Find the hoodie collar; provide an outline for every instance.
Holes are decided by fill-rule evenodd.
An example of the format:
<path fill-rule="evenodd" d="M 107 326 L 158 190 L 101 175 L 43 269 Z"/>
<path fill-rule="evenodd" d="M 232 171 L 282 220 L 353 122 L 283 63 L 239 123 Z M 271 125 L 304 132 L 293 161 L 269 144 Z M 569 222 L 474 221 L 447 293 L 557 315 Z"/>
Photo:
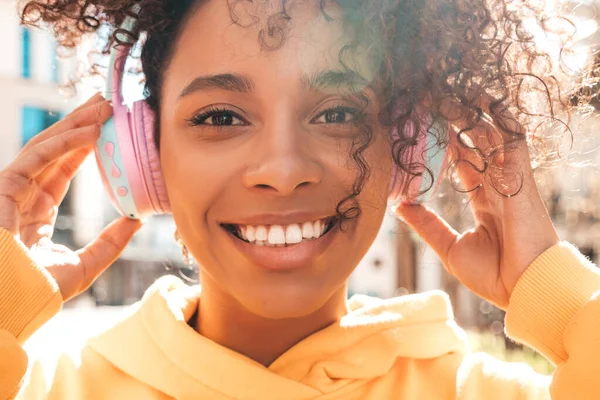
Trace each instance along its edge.
<path fill-rule="evenodd" d="M 197 309 L 200 293 L 199 286 L 189 287 L 176 277 L 166 276 L 159 279 L 146 293 L 141 301 L 132 306 L 120 321 L 107 331 L 89 340 L 88 345 L 118 368 L 134 378 L 178 399 L 198 398 L 199 393 L 213 393 L 212 397 L 252 400 L 296 400 L 317 398 L 384 375 L 391 369 L 398 358 L 435 358 L 451 352 L 467 352 L 465 333 L 455 323 L 447 294 L 441 291 L 433 291 L 384 300 L 356 294 L 348 302 L 349 313 L 338 321 L 296 344 L 271 364 L 268 368 L 240 354 L 226 348 L 198 334 L 187 323 Z"/>

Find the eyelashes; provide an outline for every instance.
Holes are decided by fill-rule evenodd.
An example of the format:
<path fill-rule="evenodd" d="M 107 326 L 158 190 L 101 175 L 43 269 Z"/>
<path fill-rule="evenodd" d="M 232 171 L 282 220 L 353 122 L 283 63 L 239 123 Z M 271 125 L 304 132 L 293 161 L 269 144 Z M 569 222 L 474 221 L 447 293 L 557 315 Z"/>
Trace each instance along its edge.
<path fill-rule="evenodd" d="M 186 120 L 189 126 L 193 127 L 200 126 L 223 129 L 222 128 L 246 126 L 251 125 L 248 121 L 238 113 L 230 108 L 217 106 L 213 106 L 198 113 L 192 117 Z M 355 108 L 344 105 L 338 105 L 325 109 L 309 121 L 313 124 L 332 125 L 345 125 L 355 123 L 362 119 L 364 116 L 362 112 Z"/>
<path fill-rule="evenodd" d="M 236 112 L 228 108 L 216 107 L 211 107 L 205 110 L 204 110 L 187 120 L 188 124 L 191 126 L 195 126 L 202 125 L 221 128 L 231 126 L 244 126 L 249 124 L 245 119 Z"/>

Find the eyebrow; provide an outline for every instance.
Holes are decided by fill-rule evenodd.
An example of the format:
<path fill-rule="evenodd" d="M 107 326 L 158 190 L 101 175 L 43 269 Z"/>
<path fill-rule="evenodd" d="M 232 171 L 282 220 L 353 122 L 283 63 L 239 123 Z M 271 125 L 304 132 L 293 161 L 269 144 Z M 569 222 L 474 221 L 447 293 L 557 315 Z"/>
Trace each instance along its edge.
<path fill-rule="evenodd" d="M 339 89 L 346 88 L 358 92 L 368 86 L 369 82 L 357 72 L 350 70 L 325 70 L 309 76 L 306 73 L 301 79 L 301 86 L 304 90 L 317 91 L 328 89 Z"/>
<path fill-rule="evenodd" d="M 324 70 L 312 75 L 304 74 L 300 80 L 302 90 L 317 91 L 333 88 L 336 89 L 346 88 L 357 92 L 369 85 L 368 81 L 359 74 L 350 70 Z M 197 77 L 183 89 L 179 96 L 181 98 L 189 95 L 197 91 L 220 89 L 222 90 L 241 93 L 251 93 L 254 88 L 254 84 L 252 80 L 242 75 L 234 73 L 223 73 L 213 75 L 201 76 Z"/>
<path fill-rule="evenodd" d="M 242 93 L 249 93 L 253 91 L 254 86 L 251 80 L 241 75 L 233 73 L 223 73 L 225 74 L 220 74 L 196 77 L 192 82 L 183 89 L 179 96 L 181 98 L 197 91 L 217 89 Z"/>

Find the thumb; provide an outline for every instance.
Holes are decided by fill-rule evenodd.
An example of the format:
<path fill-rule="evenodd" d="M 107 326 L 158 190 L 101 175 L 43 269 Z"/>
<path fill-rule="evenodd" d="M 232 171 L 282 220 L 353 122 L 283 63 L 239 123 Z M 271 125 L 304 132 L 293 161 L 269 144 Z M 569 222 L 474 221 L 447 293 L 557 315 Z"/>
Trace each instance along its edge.
<path fill-rule="evenodd" d="M 81 266 L 83 273 L 82 281 L 79 290 L 82 291 L 88 288 L 100 274 L 104 272 L 121 254 L 135 233 L 141 228 L 142 224 L 140 220 L 135 220 L 125 217 L 121 217 L 107 226 L 97 238 L 85 247 L 77 251 L 81 262 Z"/>
<path fill-rule="evenodd" d="M 397 215 L 403 219 L 436 253 L 440 258 L 445 266 L 449 249 L 457 240 L 459 233 L 454 229 L 440 216 L 432 209 L 423 204 L 406 202 L 401 202 L 396 211 Z"/>

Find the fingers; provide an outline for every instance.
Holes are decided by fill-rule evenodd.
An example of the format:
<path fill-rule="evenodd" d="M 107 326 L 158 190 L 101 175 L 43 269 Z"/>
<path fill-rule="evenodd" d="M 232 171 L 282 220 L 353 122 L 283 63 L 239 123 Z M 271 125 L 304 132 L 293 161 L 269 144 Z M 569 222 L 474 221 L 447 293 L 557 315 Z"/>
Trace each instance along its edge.
<path fill-rule="evenodd" d="M 21 239 L 26 245 L 30 245 L 32 241 L 35 242 L 42 235 L 52 236 L 53 230 L 51 229 L 47 232 L 39 232 L 39 225 L 52 228 L 58 213 L 58 207 L 62 202 L 70 186 L 71 181 L 77 172 L 83 162 L 92 150 L 91 146 L 82 149 L 76 150 L 64 156 L 54 163 L 40 174 L 36 179 L 37 183 L 33 189 L 33 194 L 29 198 L 34 199 L 34 203 L 29 206 L 26 204 L 22 211 L 29 210 L 22 215 L 20 229 L 21 235 Z"/>
<path fill-rule="evenodd" d="M 485 181 L 484 172 L 487 167 L 483 157 L 483 153 L 478 150 L 472 150 L 470 149 L 482 148 L 480 138 L 477 142 L 470 137 L 476 136 L 476 132 L 473 130 L 467 132 L 463 132 L 459 135 L 454 131 L 450 136 L 452 148 L 451 155 L 451 165 L 453 165 L 460 183 L 459 184 L 453 183 L 457 190 L 461 192 L 466 192 L 469 198 L 469 202 L 471 209 L 477 218 L 477 208 L 482 208 L 485 204 L 486 200 L 485 191 L 480 189 L 484 186 Z"/>
<path fill-rule="evenodd" d="M 452 157 L 453 164 L 456 168 L 456 172 L 460 181 L 460 190 L 467 192 L 469 199 L 469 205 L 477 221 L 481 222 L 482 216 L 492 213 L 501 201 L 498 191 L 516 192 L 520 183 L 514 173 L 514 167 L 505 168 L 506 162 L 505 153 L 510 153 L 510 146 L 502 147 L 504 139 L 502 135 L 489 118 L 484 116 L 478 125 L 472 129 L 458 134 L 459 128 L 455 127 L 456 131 L 450 135 L 451 142 L 453 146 Z"/>
<path fill-rule="evenodd" d="M 47 167 L 69 152 L 94 145 L 100 134 L 100 127 L 95 125 L 91 125 L 65 132 L 61 135 L 53 137 L 33 147 L 27 151 L 20 154 L 7 170 L 8 173 L 24 183 L 24 186 L 28 186 L 26 183 L 33 179 Z"/>
<path fill-rule="evenodd" d="M 90 147 L 84 147 L 67 154 L 57 161 L 42 173 L 38 181 L 42 191 L 49 194 L 54 200 L 55 204 L 60 204 L 64 198 L 68 190 L 70 183 L 83 163 L 94 149 Z"/>
<path fill-rule="evenodd" d="M 112 106 L 98 93 L 81 106 L 76 109 L 63 119 L 37 135 L 27 143 L 21 152 L 27 151 L 28 149 L 67 131 L 90 125 L 96 125 L 100 126 L 110 118 L 112 114 Z"/>
<path fill-rule="evenodd" d="M 396 210 L 397 214 L 437 253 L 444 265 L 447 265 L 448 252 L 451 247 L 458 239 L 459 233 L 455 230 L 441 217 L 432 209 L 422 204 L 418 204 L 402 202 Z"/>
<path fill-rule="evenodd" d="M 81 284 L 78 289 L 78 293 L 88 288 L 98 276 L 112 264 L 121 254 L 130 240 L 142 225 L 140 221 L 123 217 L 115 221 L 105 228 L 98 238 L 77 252 L 80 258 L 83 271 L 83 275 Z"/>
<path fill-rule="evenodd" d="M 104 98 L 101 93 L 102 92 L 96 92 L 96 93 L 83 103 L 74 109 L 70 114 L 73 114 L 82 109 L 103 99 L 105 99 Z"/>
<path fill-rule="evenodd" d="M 494 118 L 489 114 L 491 98 L 483 96 L 481 100 L 484 113 L 476 125 L 470 127 L 464 120 L 454 125 L 455 132 L 451 135 L 450 139 L 456 150 L 454 154 L 458 173 L 464 188 L 468 191 L 481 185 L 488 189 L 490 179 L 484 179 L 483 171 L 485 170 L 485 177 L 502 180 L 502 184 L 504 190 L 518 189 L 518 182 L 510 187 L 510 183 L 502 177 L 506 173 L 513 175 L 515 170 L 519 170 L 526 174 L 530 168 L 530 159 L 528 154 L 523 158 L 523 153 L 528 153 L 525 130 L 507 110 L 500 108 L 494 112 Z M 461 129 L 469 129 L 470 129 L 458 135 Z M 511 179 L 515 176 L 511 176 L 506 179 Z M 503 170 L 506 165 L 507 169 Z"/>

